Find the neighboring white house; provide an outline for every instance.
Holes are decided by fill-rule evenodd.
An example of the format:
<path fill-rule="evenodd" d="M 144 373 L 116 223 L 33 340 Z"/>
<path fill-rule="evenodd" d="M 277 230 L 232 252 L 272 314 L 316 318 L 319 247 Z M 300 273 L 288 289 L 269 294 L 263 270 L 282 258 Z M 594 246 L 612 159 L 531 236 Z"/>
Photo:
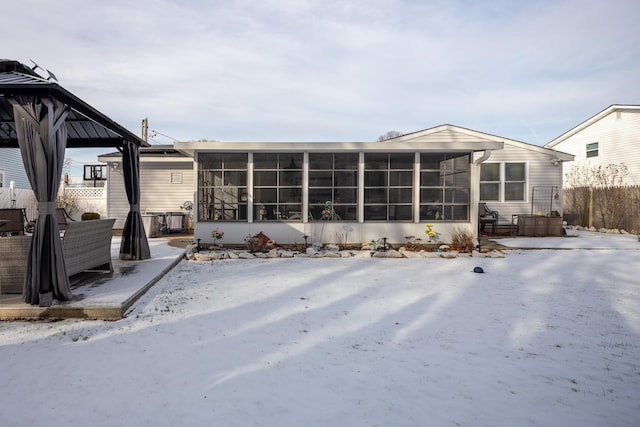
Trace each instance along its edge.
<path fill-rule="evenodd" d="M 16 189 L 31 189 L 31 187 L 23 163 L 20 151 L 18 148 L 4 148 L 0 157 L 0 188 L 8 188 L 11 181 L 13 181 Z"/>
<path fill-rule="evenodd" d="M 626 164 L 628 174 L 624 180 L 624 184 L 631 185 L 640 185 L 640 105 L 612 105 L 545 145 L 545 147 L 563 151 L 575 155 L 575 161 L 566 166 L 580 165 L 605 166 L 611 164 Z M 566 173 L 571 168 L 567 168 Z"/>

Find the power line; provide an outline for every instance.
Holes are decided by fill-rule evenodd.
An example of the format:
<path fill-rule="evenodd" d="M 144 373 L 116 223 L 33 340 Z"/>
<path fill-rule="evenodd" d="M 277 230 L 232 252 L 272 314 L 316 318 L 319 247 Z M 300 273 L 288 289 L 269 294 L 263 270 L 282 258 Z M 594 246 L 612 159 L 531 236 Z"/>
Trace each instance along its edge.
<path fill-rule="evenodd" d="M 172 140 L 173 141 L 180 141 L 177 139 L 160 132 L 155 130 L 151 130 L 152 135 L 149 137 L 152 138 L 156 136 L 156 135 L 160 135 Z"/>

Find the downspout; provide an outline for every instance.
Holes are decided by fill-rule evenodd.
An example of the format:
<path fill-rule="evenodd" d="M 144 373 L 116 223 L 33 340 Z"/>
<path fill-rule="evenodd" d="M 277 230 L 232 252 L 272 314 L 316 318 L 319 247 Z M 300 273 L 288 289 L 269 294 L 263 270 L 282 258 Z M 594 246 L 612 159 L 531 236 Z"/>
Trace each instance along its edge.
<path fill-rule="evenodd" d="M 474 161 L 474 165 L 478 166 L 479 165 L 485 161 L 489 159 L 492 153 L 492 150 L 485 150 L 482 156 Z"/>
<path fill-rule="evenodd" d="M 479 191 L 480 177 L 480 164 L 489 159 L 492 153 L 492 150 L 484 150 L 483 154 L 473 162 L 473 172 L 472 181 L 476 190 L 473 193 L 472 201 L 470 209 L 472 233 L 477 245 L 479 245 L 478 234 L 478 226 L 479 228 L 478 219 Z"/>

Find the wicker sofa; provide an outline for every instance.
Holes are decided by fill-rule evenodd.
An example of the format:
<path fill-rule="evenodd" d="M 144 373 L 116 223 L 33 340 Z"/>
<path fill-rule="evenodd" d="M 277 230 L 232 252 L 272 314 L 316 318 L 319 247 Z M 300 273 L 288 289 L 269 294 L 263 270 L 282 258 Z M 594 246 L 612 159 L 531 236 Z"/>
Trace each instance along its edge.
<path fill-rule="evenodd" d="M 99 219 L 101 220 L 79 221 L 69 222 L 63 237 L 63 244 L 67 274 L 71 276 L 90 269 L 102 269 L 112 271 L 111 249 L 112 231 L 115 219 Z M 0 237 L 0 293 L 22 293 L 24 279 L 26 274 L 27 260 L 31 236 L 21 236 Z"/>

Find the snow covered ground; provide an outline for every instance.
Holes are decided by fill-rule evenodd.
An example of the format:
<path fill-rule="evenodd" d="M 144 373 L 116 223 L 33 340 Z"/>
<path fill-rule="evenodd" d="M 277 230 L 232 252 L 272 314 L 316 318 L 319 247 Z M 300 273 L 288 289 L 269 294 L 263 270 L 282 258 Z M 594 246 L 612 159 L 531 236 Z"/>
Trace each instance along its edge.
<path fill-rule="evenodd" d="M 576 237 L 551 239 L 502 239 L 503 244 L 591 248 L 600 250 L 511 250 L 504 258 L 406 259 L 311 258 L 236 260 L 205 262 L 182 261 L 134 305 L 127 318 L 116 322 L 70 320 L 55 322 L 0 322 L 1 397 L 0 420 L 6 426 L 527 426 L 638 426 L 640 421 L 640 246 L 635 236 L 574 232 Z M 474 266 L 482 266 L 486 274 L 472 273 Z"/>

